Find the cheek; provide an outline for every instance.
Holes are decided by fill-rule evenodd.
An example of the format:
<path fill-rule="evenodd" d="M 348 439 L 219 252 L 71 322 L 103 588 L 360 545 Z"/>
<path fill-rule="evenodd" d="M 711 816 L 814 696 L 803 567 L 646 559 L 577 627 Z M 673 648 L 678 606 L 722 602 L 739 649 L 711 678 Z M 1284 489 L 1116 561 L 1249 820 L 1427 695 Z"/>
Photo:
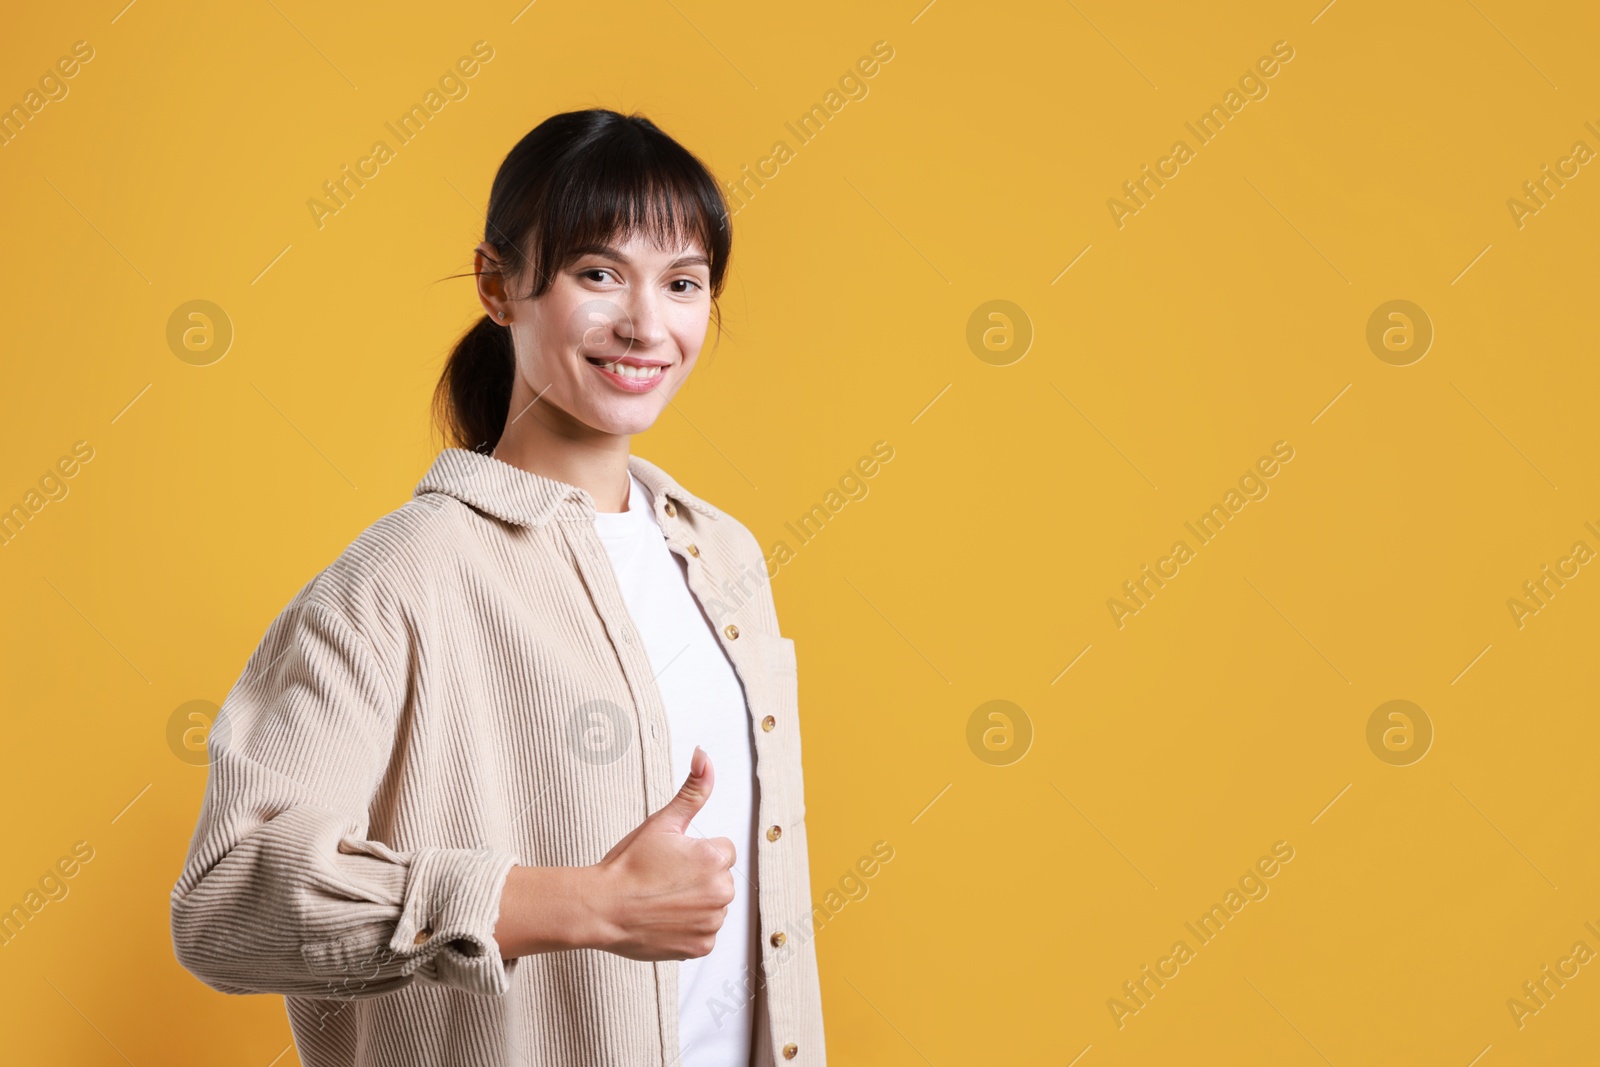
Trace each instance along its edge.
<path fill-rule="evenodd" d="M 534 358 L 543 363 L 551 363 L 576 350 L 584 343 L 586 331 L 593 333 L 597 319 L 577 303 L 563 307 L 544 306 L 527 324 L 527 340 Z"/>
<path fill-rule="evenodd" d="M 701 350 L 709 335 L 709 310 L 701 308 L 686 309 L 684 313 L 674 319 L 671 328 L 672 335 L 687 364 Z"/>
<path fill-rule="evenodd" d="M 632 333 L 626 311 L 613 301 L 605 298 L 590 298 L 575 303 L 562 313 L 564 327 L 549 338 L 549 344 L 564 346 L 566 351 L 599 356 L 627 354 L 631 344 L 624 338 Z"/>
<path fill-rule="evenodd" d="M 559 336 L 553 336 L 547 325 L 536 322 L 519 323 L 514 332 L 517 373 L 537 394 L 548 386 L 556 387 L 546 399 L 554 398 L 555 393 L 563 390 L 562 381 L 576 377 L 575 372 L 565 368 L 568 362 L 561 354 L 567 350 Z"/>

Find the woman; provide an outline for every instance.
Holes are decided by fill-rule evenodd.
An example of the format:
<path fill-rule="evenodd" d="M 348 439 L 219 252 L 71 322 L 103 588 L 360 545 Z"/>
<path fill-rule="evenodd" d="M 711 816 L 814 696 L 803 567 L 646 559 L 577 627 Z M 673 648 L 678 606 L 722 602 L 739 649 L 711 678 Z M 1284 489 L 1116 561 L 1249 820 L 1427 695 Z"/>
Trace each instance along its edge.
<path fill-rule="evenodd" d="M 283 993 L 301 1058 L 308 1067 L 338 1064 L 672 1065 L 730 1067 L 826 1063 L 811 914 L 794 647 L 780 632 L 760 546 L 747 529 L 629 450 L 631 436 L 649 429 L 692 370 L 724 279 L 732 238 L 718 183 L 697 159 L 645 118 L 594 109 L 554 115 L 521 139 L 498 169 L 474 266 L 484 316 L 455 347 L 435 400 L 450 439 L 407 502 L 369 527 L 277 616 L 223 703 L 209 741 L 211 769 L 199 823 L 171 903 L 175 952 L 184 966 L 217 991 Z"/>

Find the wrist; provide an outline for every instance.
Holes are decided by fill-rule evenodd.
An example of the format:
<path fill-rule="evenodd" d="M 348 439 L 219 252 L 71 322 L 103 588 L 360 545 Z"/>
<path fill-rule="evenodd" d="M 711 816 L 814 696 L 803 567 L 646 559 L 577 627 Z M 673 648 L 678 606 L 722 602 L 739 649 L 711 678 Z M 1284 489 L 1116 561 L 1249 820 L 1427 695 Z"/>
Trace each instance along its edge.
<path fill-rule="evenodd" d="M 514 866 L 509 873 L 501 897 L 500 916 L 494 933 L 504 959 L 576 948 L 601 948 L 610 941 L 611 927 L 607 910 L 607 881 L 598 867 L 546 867 Z"/>
<path fill-rule="evenodd" d="M 584 905 L 581 926 L 582 947 L 611 951 L 622 935 L 615 920 L 613 883 L 614 873 L 610 867 L 602 864 L 595 864 L 573 869 L 580 886 L 579 898 Z"/>

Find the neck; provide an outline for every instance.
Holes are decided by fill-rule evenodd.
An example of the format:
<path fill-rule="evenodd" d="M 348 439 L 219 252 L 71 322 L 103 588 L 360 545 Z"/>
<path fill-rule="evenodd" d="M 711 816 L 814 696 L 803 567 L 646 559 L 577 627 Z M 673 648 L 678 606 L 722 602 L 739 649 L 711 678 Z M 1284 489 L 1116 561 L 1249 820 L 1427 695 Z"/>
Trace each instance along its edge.
<path fill-rule="evenodd" d="M 540 403 L 528 408 L 513 400 L 511 412 L 523 409 L 522 417 L 510 419 L 492 454 L 495 458 L 532 473 L 585 489 L 593 499 L 598 512 L 626 512 L 630 485 L 628 471 L 631 436 L 599 433 L 586 426 L 552 425 L 555 408 Z M 559 417 L 563 423 L 575 422 L 560 412 Z M 536 415 L 535 409 L 545 408 Z"/>

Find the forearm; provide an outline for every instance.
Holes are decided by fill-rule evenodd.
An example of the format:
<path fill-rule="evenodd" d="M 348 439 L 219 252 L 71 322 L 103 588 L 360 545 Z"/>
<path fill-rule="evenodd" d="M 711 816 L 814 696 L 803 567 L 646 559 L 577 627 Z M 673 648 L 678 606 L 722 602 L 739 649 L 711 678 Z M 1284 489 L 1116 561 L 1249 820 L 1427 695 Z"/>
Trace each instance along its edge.
<path fill-rule="evenodd" d="M 542 867 L 518 866 L 511 868 L 502 893 L 499 916 L 494 935 L 505 960 L 533 954 L 579 948 L 604 948 L 614 940 L 606 912 L 602 881 L 598 867 Z"/>
<path fill-rule="evenodd" d="M 296 996 L 345 998 L 384 995 L 419 978 L 490 996 L 505 991 L 510 967 L 493 951 L 492 926 L 500 888 L 516 857 L 486 849 L 424 848 L 397 854 L 380 843 L 348 836 L 344 818 L 311 805 L 294 805 L 232 841 L 203 818 L 204 833 L 175 890 L 172 905 L 172 930 L 177 960 L 211 987 L 229 993 L 272 992 Z"/>

